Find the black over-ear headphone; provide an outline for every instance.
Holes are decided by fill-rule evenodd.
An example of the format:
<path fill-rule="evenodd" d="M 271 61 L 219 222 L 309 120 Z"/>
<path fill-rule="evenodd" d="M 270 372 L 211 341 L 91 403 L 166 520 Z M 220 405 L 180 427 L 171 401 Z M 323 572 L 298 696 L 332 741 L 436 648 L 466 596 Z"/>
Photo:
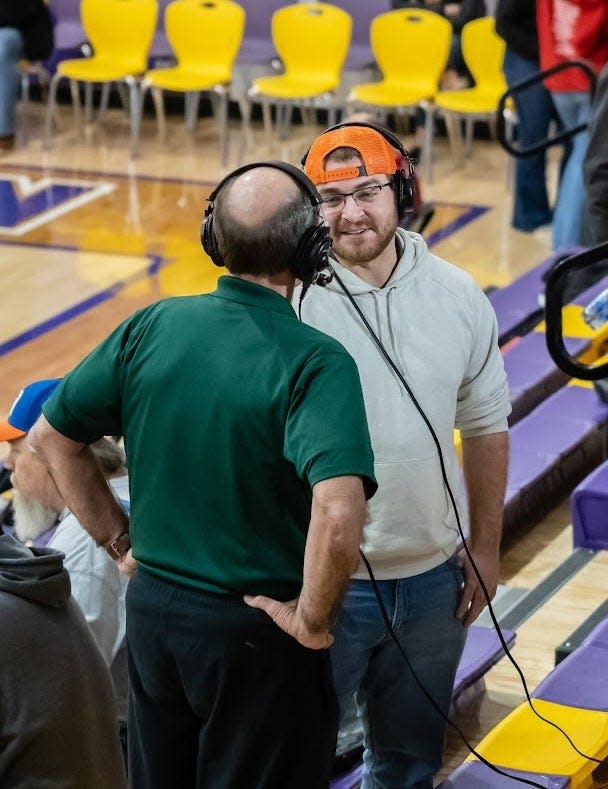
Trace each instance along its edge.
<path fill-rule="evenodd" d="M 220 181 L 208 198 L 210 204 L 206 209 L 200 233 L 203 248 L 216 266 L 225 266 L 213 228 L 213 204 L 219 193 L 227 181 L 255 168 L 268 167 L 280 170 L 291 177 L 309 199 L 317 215 L 321 203 L 321 199 L 315 187 L 305 174 L 296 167 L 288 163 L 279 161 L 263 161 L 245 165 L 233 171 Z M 327 226 L 323 224 L 316 224 L 307 228 L 298 242 L 290 268 L 295 277 L 308 285 L 314 282 L 319 271 L 327 267 L 331 240 Z"/>
<path fill-rule="evenodd" d="M 414 163 L 398 138 L 388 130 L 378 125 L 369 122 L 347 121 L 335 125 L 325 130 L 324 134 L 344 127 L 366 127 L 378 132 L 401 156 L 401 162 L 393 177 L 393 185 L 396 201 L 398 217 L 401 222 L 407 212 L 414 210 L 416 205 L 416 181 L 414 171 Z M 302 167 L 305 165 L 309 151 L 308 150 L 301 160 Z"/>

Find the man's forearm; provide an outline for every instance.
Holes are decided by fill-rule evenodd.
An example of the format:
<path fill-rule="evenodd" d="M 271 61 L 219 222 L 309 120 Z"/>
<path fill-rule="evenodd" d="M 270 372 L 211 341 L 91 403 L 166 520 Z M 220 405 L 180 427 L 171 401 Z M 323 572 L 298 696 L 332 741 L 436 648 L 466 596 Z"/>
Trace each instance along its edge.
<path fill-rule="evenodd" d="M 313 504 L 304 560 L 303 584 L 298 603 L 298 609 L 304 623 L 312 632 L 327 629 L 340 604 L 350 578 L 357 566 L 363 526 L 367 516 L 367 507 L 361 480 L 356 477 L 344 477 L 319 483 L 313 490 Z"/>
<path fill-rule="evenodd" d="M 468 498 L 471 533 L 469 542 L 477 550 L 485 552 L 498 551 L 502 535 L 502 523 L 508 464 L 508 432 L 497 433 L 464 439 L 462 443 L 464 473 Z"/>
<path fill-rule="evenodd" d="M 46 464 L 67 506 L 74 514 L 80 523 L 90 534 L 98 545 L 107 549 L 121 534 L 128 531 L 128 518 L 123 509 L 114 497 L 95 457 L 88 446 L 72 441 L 55 430 L 42 415 L 28 435 L 29 442 Z"/>

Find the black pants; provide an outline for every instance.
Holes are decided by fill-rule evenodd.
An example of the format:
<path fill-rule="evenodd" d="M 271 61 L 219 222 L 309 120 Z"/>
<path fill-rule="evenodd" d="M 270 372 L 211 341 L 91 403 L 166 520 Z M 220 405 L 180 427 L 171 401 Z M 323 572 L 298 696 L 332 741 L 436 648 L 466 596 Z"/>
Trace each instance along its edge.
<path fill-rule="evenodd" d="M 327 787 L 335 748 L 338 714 L 328 652 L 308 650 L 280 630 L 264 613 L 245 606 L 240 598 L 217 596 L 170 584 L 138 570 L 127 589 L 127 631 L 129 670 L 132 690 L 129 717 L 130 784 L 135 789 L 292 789 L 319 789 Z"/>

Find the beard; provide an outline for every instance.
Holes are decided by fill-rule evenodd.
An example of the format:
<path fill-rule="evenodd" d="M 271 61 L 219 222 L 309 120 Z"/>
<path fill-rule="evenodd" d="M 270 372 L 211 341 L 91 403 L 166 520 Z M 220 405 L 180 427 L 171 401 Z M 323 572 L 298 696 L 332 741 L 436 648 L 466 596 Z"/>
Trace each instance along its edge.
<path fill-rule="evenodd" d="M 57 520 L 58 513 L 45 507 L 34 500 L 23 496 L 18 490 L 14 490 L 12 499 L 14 512 L 14 531 L 19 540 L 25 543 L 33 541 L 54 525 Z"/>
<path fill-rule="evenodd" d="M 391 220 L 373 224 L 366 224 L 360 227 L 355 226 L 351 227 L 343 226 L 344 234 L 338 229 L 332 244 L 332 252 L 344 265 L 364 265 L 373 261 L 394 241 L 396 229 L 396 221 Z M 348 232 L 366 228 L 369 232 L 365 233 L 360 237 L 356 235 L 349 235 Z"/>

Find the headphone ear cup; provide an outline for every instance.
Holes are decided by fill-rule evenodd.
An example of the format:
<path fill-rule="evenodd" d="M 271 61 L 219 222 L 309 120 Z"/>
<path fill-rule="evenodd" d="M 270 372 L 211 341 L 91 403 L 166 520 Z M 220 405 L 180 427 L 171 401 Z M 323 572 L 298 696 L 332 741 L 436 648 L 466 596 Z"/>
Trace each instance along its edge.
<path fill-rule="evenodd" d="M 415 179 L 410 175 L 405 175 L 403 170 L 398 170 L 395 175 L 395 192 L 398 217 L 401 222 L 407 212 L 415 209 Z"/>
<path fill-rule="evenodd" d="M 328 227 L 324 225 L 319 225 L 309 228 L 305 231 L 298 244 L 291 269 L 294 276 L 302 281 L 306 286 L 313 283 L 317 273 L 328 265 L 328 257 L 331 246 L 331 240 Z"/>
<path fill-rule="evenodd" d="M 213 229 L 213 210 L 210 206 L 205 213 L 205 217 L 202 224 L 200 233 L 202 246 L 204 250 L 216 266 L 223 267 L 224 263 L 217 242 Z"/>

